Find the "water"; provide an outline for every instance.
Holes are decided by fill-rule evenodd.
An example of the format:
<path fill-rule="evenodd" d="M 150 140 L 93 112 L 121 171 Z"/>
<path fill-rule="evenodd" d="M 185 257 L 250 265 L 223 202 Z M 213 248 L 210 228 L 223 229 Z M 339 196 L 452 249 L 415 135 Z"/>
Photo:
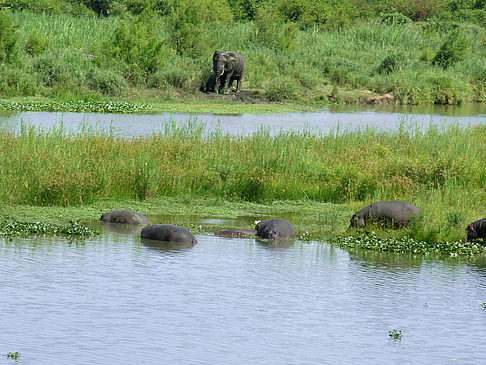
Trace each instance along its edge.
<path fill-rule="evenodd" d="M 117 233 L 99 226 L 101 236 L 83 240 L 52 238 L 17 238 L 0 241 L 0 307 L 1 313 L 0 354 L 18 351 L 21 355 L 18 364 L 373 364 L 479 364 L 485 359 L 486 311 L 480 304 L 486 301 L 486 265 L 483 258 L 470 262 L 457 259 L 443 259 L 361 252 L 347 252 L 326 243 L 297 241 L 280 247 L 249 239 L 232 239 L 197 234 L 198 245 L 180 250 L 166 250 L 141 243 L 138 234 Z M 402 340 L 393 340 L 387 333 L 394 329 L 402 330 Z M 4 356 L 0 356 L 0 364 L 13 364 Z"/>
<path fill-rule="evenodd" d="M 54 125 L 62 123 L 67 130 L 81 130 L 84 124 L 102 130 L 111 131 L 115 136 L 130 137 L 142 136 L 162 131 L 166 122 L 173 120 L 182 125 L 191 119 L 205 124 L 208 130 L 215 130 L 219 128 L 222 132 L 237 135 L 245 135 L 256 131 L 263 127 L 268 128 L 271 133 L 275 134 L 282 130 L 301 130 L 306 129 L 325 132 L 338 129 L 361 130 L 370 127 L 380 130 L 396 130 L 400 123 L 412 123 L 426 128 L 430 124 L 440 125 L 457 124 L 463 126 L 486 123 L 486 103 L 460 106 L 428 106 L 424 107 L 410 106 L 375 106 L 371 107 L 357 106 L 337 106 L 329 107 L 318 112 L 271 114 L 216 115 L 212 114 L 193 115 L 180 113 L 148 114 L 112 114 L 78 113 L 25 112 L 19 113 L 3 112 L 0 116 L 0 130 L 18 131 L 22 122 L 26 124 L 46 129 L 50 128 Z"/>

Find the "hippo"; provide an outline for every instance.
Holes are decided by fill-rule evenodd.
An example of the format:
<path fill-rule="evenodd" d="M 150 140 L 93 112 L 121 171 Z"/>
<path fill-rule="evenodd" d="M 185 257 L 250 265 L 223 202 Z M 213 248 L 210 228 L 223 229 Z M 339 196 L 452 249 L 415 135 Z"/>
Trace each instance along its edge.
<path fill-rule="evenodd" d="M 150 220 L 144 215 L 138 212 L 130 210 L 119 209 L 115 210 L 105 213 L 103 213 L 100 219 L 102 222 L 117 223 L 130 224 L 147 225 L 151 224 Z"/>
<path fill-rule="evenodd" d="M 418 216 L 420 209 L 416 206 L 410 203 L 402 201 L 380 201 L 367 206 L 357 212 L 352 216 L 348 230 L 358 227 L 365 227 L 368 221 L 370 224 L 372 221 L 385 224 L 386 225 L 390 225 L 394 228 L 404 227 L 408 226 L 411 216 Z"/>
<path fill-rule="evenodd" d="M 295 231 L 293 226 L 288 222 L 282 219 L 272 219 L 268 220 L 262 221 L 256 224 L 256 236 L 265 239 L 271 239 L 276 240 L 286 238 L 290 238 L 295 237 Z"/>
<path fill-rule="evenodd" d="M 467 240 L 469 241 L 480 238 L 486 239 L 486 217 L 471 223 L 466 227 L 467 235 Z"/>
<path fill-rule="evenodd" d="M 218 236 L 232 238 L 240 238 L 250 236 L 256 236 L 256 230 L 242 229 L 234 229 L 230 230 L 226 229 L 222 229 L 215 232 L 214 233 L 215 236 Z"/>
<path fill-rule="evenodd" d="M 141 239 L 147 239 L 156 240 L 175 243 L 186 244 L 196 244 L 197 240 L 191 232 L 185 228 L 180 226 L 168 224 L 155 224 L 145 227 L 141 232 Z"/>

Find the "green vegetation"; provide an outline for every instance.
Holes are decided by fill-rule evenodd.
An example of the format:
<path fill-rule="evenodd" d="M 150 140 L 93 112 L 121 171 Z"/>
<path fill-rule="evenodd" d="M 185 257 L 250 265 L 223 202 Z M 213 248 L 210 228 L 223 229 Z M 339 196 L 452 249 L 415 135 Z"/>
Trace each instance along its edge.
<path fill-rule="evenodd" d="M 83 226 L 78 223 L 71 221 L 68 226 L 58 226 L 40 222 L 28 222 L 6 221 L 2 221 L 0 224 L 0 237 L 24 236 L 37 235 L 71 236 L 92 236 L 98 233 L 93 231 L 90 228 Z"/>
<path fill-rule="evenodd" d="M 19 352 L 8 352 L 8 353 L 4 355 L 7 359 L 18 360 L 20 357 L 21 356 Z"/>
<path fill-rule="evenodd" d="M 39 206 L 88 206 L 99 202 L 137 200 L 141 202 L 174 198 L 186 200 L 184 204 L 193 206 L 197 198 L 228 202 L 266 204 L 277 201 L 308 202 L 303 210 L 315 215 L 315 220 L 305 225 L 298 233 L 310 232 L 304 239 L 343 236 L 353 212 L 374 201 L 399 199 L 412 202 L 423 210 L 422 215 L 405 231 L 391 234 L 410 237 L 420 246 L 421 242 L 456 242 L 465 238 L 465 225 L 485 215 L 483 204 L 486 170 L 480 156 L 485 156 L 484 143 L 486 128 L 482 126 L 440 128 L 432 126 L 424 130 L 415 125 L 404 124 L 395 132 L 380 132 L 370 129 L 363 132 L 336 131 L 326 134 L 309 131 L 284 131 L 273 137 L 265 128 L 248 136 L 230 136 L 218 131 L 207 131 L 203 124 L 189 121 L 186 125 L 179 126 L 169 121 L 161 133 L 133 139 L 119 138 L 107 132 L 86 128 L 76 134 L 59 127 L 44 131 L 23 127 L 18 134 L 0 132 L 0 183 L 3 188 L 0 194 L 0 203 Z M 458 246 L 450 248 L 437 248 L 447 254 L 457 252 Z M 314 204 L 331 204 L 314 210 L 306 209 Z M 386 238 L 390 233 L 383 231 L 380 235 Z"/>
<path fill-rule="evenodd" d="M 389 0 L 381 2 L 318 0 L 147 0 L 91 1 L 87 0 L 0 0 L 0 93 L 0 97 L 45 97 L 58 101 L 88 102 L 94 100 L 145 100 L 171 101 L 187 98 L 206 99 L 207 95 L 200 92 L 210 74 L 212 53 L 216 50 L 234 50 L 243 54 L 248 62 L 243 84 L 242 101 L 250 97 L 264 102 L 327 103 L 328 98 L 339 103 L 362 102 L 372 96 L 392 93 L 394 102 L 405 104 L 455 104 L 474 101 L 484 101 L 486 97 L 486 13 L 484 0 L 433 0 L 429 1 Z"/>
<path fill-rule="evenodd" d="M 402 332 L 401 330 L 394 329 L 389 331 L 389 336 L 393 338 L 394 339 L 399 340 L 403 337 Z"/>
<path fill-rule="evenodd" d="M 115 113 L 133 113 L 149 111 L 152 109 L 148 104 L 136 104 L 125 102 L 114 102 L 108 101 L 110 102 L 20 102 L 22 103 L 14 102 L 0 102 L 0 109 L 4 110 L 19 111 L 38 111 L 59 112 L 63 111 L 76 112 Z"/>
<path fill-rule="evenodd" d="M 477 243 L 471 243 L 462 241 L 450 242 L 430 242 L 418 241 L 412 238 L 406 236 L 386 238 L 378 238 L 374 231 L 369 235 L 365 235 L 357 237 L 350 236 L 345 238 L 339 238 L 334 240 L 340 247 L 348 249 L 366 249 L 383 252 L 405 253 L 410 254 L 435 255 L 464 256 L 471 256 L 484 253 L 484 245 Z"/>

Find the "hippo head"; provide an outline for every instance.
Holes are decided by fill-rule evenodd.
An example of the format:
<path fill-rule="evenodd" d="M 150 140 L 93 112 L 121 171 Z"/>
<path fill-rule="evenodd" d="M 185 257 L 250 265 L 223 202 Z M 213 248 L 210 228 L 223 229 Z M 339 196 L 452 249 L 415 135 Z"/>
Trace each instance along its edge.
<path fill-rule="evenodd" d="M 348 229 L 349 230 L 354 229 L 358 227 L 361 228 L 365 227 L 365 222 L 363 218 L 362 217 L 358 217 L 355 213 L 350 220 L 350 225 Z"/>
<path fill-rule="evenodd" d="M 478 238 L 478 234 L 476 230 L 474 228 L 473 224 L 469 224 L 467 228 L 466 227 L 467 235 L 467 240 L 472 240 Z"/>

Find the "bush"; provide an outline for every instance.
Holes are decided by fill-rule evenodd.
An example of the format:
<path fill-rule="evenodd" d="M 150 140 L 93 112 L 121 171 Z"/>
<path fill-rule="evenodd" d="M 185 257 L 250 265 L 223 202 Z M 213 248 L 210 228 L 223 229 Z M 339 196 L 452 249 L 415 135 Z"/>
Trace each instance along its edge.
<path fill-rule="evenodd" d="M 389 55 L 383 60 L 378 68 L 378 73 L 383 74 L 389 74 L 396 71 L 400 69 L 399 64 L 399 57 L 396 55 Z"/>
<path fill-rule="evenodd" d="M 17 31 L 17 27 L 13 23 L 11 17 L 5 11 L 1 11 L 0 14 L 0 62 L 12 62 L 16 60 L 18 55 L 17 44 L 18 36 Z"/>
<path fill-rule="evenodd" d="M 29 10 L 34 12 L 43 13 L 52 13 L 59 14 L 68 9 L 70 4 L 64 0 L 0 0 L 0 7 L 4 7 L 21 11 L 22 10 Z"/>
<path fill-rule="evenodd" d="M 30 34 L 25 46 L 25 51 L 29 54 L 33 56 L 37 56 L 39 55 L 47 49 L 49 45 L 49 39 L 44 36 L 37 31 L 33 30 Z"/>
<path fill-rule="evenodd" d="M 437 65 L 445 69 L 452 66 L 457 62 L 464 60 L 468 49 L 468 42 L 467 40 L 458 29 L 454 29 L 448 36 L 442 45 L 436 55 L 432 61 L 433 65 Z"/>
<path fill-rule="evenodd" d="M 255 27 L 252 36 L 253 40 L 275 50 L 295 50 L 297 46 L 296 38 L 298 33 L 298 29 L 295 23 L 285 22 L 283 18 L 278 14 L 274 8 L 270 7 L 266 7 L 259 10 L 255 18 Z"/>
<path fill-rule="evenodd" d="M 205 31 L 205 26 L 212 23 L 225 24 L 231 23 L 233 19 L 231 10 L 225 0 L 200 0 L 196 1 L 192 0 L 172 0 L 169 13 L 166 18 L 170 25 L 171 34 L 170 39 L 172 45 L 180 55 L 199 56 L 208 53 L 213 49 L 212 42 Z"/>
<path fill-rule="evenodd" d="M 145 83 L 148 76 L 157 70 L 162 61 L 161 59 L 163 46 L 163 40 L 158 37 L 157 31 L 158 27 L 157 23 L 154 18 L 140 17 L 132 21 L 126 20 L 121 22 L 112 35 L 109 40 L 105 42 L 105 50 L 107 57 L 124 62 L 128 66 L 126 78 L 135 83 Z"/>
<path fill-rule="evenodd" d="M 19 95 L 26 96 L 32 96 L 36 94 L 38 90 L 37 85 L 37 81 L 34 75 L 28 73 L 21 69 L 17 68 L 13 68 L 9 66 L 1 65 L 0 68 L 0 94 L 2 97 L 19 96 Z"/>
<path fill-rule="evenodd" d="M 102 94 L 110 96 L 120 96 L 127 86 L 126 80 L 118 73 L 114 71 L 110 70 L 104 70 L 96 68 L 88 75 L 88 83 L 91 89 L 97 90 L 101 92 Z"/>

